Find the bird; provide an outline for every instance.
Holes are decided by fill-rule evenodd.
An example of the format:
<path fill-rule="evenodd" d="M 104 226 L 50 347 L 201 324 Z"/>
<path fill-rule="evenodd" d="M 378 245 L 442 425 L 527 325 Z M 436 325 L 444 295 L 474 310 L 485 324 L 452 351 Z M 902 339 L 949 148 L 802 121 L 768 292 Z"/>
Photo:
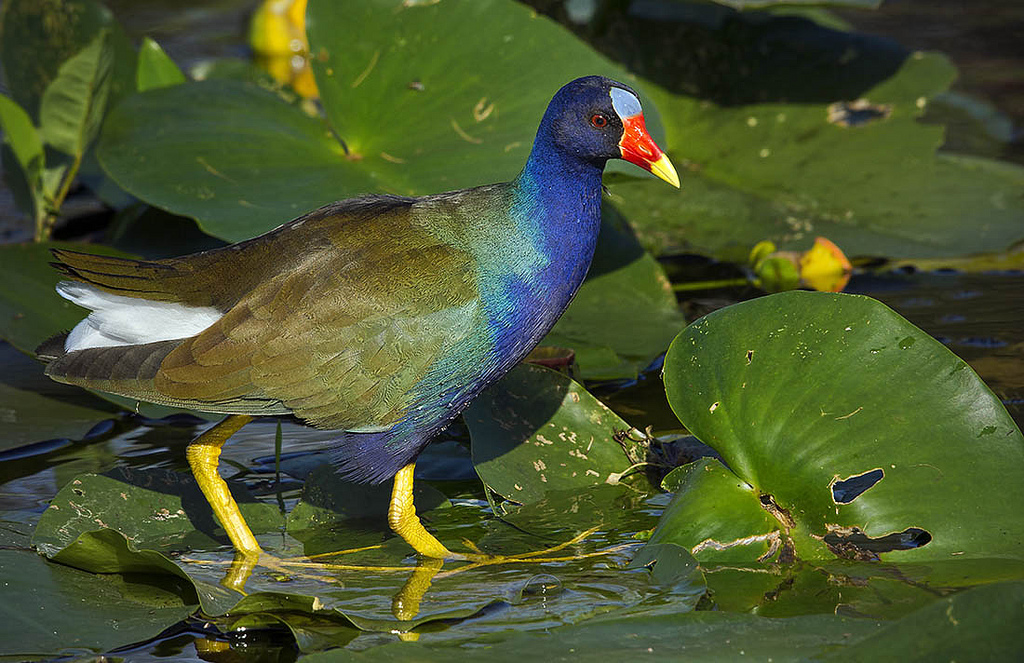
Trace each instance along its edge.
<path fill-rule="evenodd" d="M 48 376 L 57 381 L 148 402 L 225 416 L 189 443 L 185 453 L 194 477 L 239 556 L 258 557 L 262 551 L 218 471 L 219 454 L 230 436 L 257 416 L 292 416 L 313 427 L 340 431 L 330 445 L 330 456 L 341 475 L 361 483 L 394 480 L 388 514 L 389 526 L 424 558 L 463 559 L 428 532 L 416 514 L 412 491 L 415 459 L 434 435 L 448 426 L 480 392 L 506 374 L 540 342 L 572 301 L 590 266 L 601 222 L 602 174 L 608 159 L 625 159 L 679 188 L 675 167 L 647 132 L 640 97 L 630 86 L 598 75 L 573 80 L 556 92 L 543 115 L 527 163 L 513 181 L 418 197 L 379 194 L 338 201 L 307 213 L 253 239 L 181 257 L 141 260 L 56 249 L 52 265 L 63 275 L 56 292 L 90 312 L 73 329 L 49 339 L 36 350 Z"/>

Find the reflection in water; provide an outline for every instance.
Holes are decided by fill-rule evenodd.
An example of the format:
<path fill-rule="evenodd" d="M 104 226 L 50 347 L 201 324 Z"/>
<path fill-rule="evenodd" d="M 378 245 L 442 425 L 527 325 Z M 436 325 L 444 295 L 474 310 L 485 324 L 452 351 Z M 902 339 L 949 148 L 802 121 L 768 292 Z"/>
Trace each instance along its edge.
<path fill-rule="evenodd" d="M 467 562 L 458 561 L 453 568 L 443 572 L 445 560 L 418 557 L 407 579 L 391 598 L 391 613 L 398 622 L 411 622 L 419 615 L 421 603 L 435 580 L 445 579 L 487 567 L 532 564 L 557 564 L 613 555 L 635 547 L 635 543 L 624 543 L 586 552 L 574 551 L 569 554 L 556 554 L 579 544 L 595 534 L 602 527 L 594 526 L 563 542 L 543 550 L 515 555 L 493 555 L 482 552 L 470 541 L 463 542 L 475 551 Z M 258 569 L 263 569 L 279 581 L 286 582 L 298 579 L 344 587 L 345 581 L 339 572 L 402 574 L 409 573 L 409 566 L 374 565 L 363 563 L 343 563 L 336 560 L 342 557 L 382 549 L 382 544 L 294 558 L 284 558 L 265 552 L 257 556 L 236 552 L 231 560 L 213 560 L 182 556 L 178 562 L 208 567 L 228 566 L 219 583 L 223 586 L 245 596 L 248 583 Z M 536 574 L 526 582 L 521 592 L 522 596 L 555 595 L 561 591 L 561 581 L 551 574 Z M 407 630 L 416 624 L 396 626 L 396 630 Z"/>

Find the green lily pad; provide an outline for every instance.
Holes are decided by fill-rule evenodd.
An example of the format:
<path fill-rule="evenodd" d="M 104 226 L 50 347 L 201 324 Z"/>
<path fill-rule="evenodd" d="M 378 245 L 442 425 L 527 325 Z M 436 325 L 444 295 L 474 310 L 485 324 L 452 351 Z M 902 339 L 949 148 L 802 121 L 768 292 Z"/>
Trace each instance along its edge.
<path fill-rule="evenodd" d="M 61 489 L 39 520 L 31 543 L 50 558 L 74 542 L 81 534 L 103 528 L 120 531 L 136 549 L 144 547 L 170 551 L 219 548 L 227 540 L 209 505 L 191 477 L 164 470 L 132 470 L 117 468 L 104 475 L 85 474 L 74 479 Z M 242 486 L 230 484 L 243 515 L 255 533 L 277 532 L 284 526 L 284 520 L 276 505 L 255 501 Z M 103 566 L 97 561 L 98 566 L 81 568 L 98 572 L 112 572 L 118 569 Z"/>
<path fill-rule="evenodd" d="M 650 540 L 651 545 L 669 542 L 683 545 L 699 560 L 713 559 L 720 563 L 749 561 L 774 556 L 782 543 L 779 523 L 760 503 L 755 489 L 713 458 L 704 458 L 674 470 L 662 481 L 664 486 L 679 495 L 716 495 L 713 502 L 684 498 L 674 499 L 665 510 L 661 522 L 667 524 L 656 529 Z"/>
<path fill-rule="evenodd" d="M 631 466 L 646 458 L 641 443 L 645 435 L 634 429 L 591 395 L 580 385 L 563 374 L 536 365 L 522 364 L 482 393 L 463 415 L 470 430 L 474 466 L 485 485 L 503 497 L 521 503 L 537 501 L 550 491 L 616 483 Z M 626 450 L 639 458 L 632 461 Z"/>
<path fill-rule="evenodd" d="M 1018 659 L 1024 652 L 1020 629 L 1021 620 L 1024 616 L 1024 582 L 1008 582 L 978 587 L 940 600 L 851 644 L 849 648 L 835 652 L 825 660 L 860 661 L 878 661 L 880 657 L 905 660 L 916 659 L 976 660 L 985 661 Z"/>
<path fill-rule="evenodd" d="M 1024 559 L 1024 532 L 1017 507 L 1024 499 L 1024 439 L 1003 406 L 969 366 L 936 341 L 880 303 L 862 296 L 793 292 L 769 296 L 722 309 L 689 326 L 672 344 L 665 362 L 666 393 L 675 413 L 691 432 L 720 453 L 741 487 L 733 488 L 724 469 L 711 462 L 689 470 L 689 476 L 706 471 L 719 478 L 685 482 L 651 540 L 677 542 L 704 559 L 717 559 L 714 546 L 696 549 L 712 532 L 722 546 L 748 537 L 781 536 L 780 553 L 788 548 L 803 559 L 870 558 L 903 562 L 999 557 Z M 720 499 L 730 504 L 746 503 L 739 521 L 724 520 L 713 507 Z M 760 546 L 747 546 L 750 562 L 763 554 Z M 758 505 L 776 522 L 754 517 Z M 739 548 L 731 545 L 727 557 L 734 560 Z"/>
<path fill-rule="evenodd" d="M 358 484 L 342 479 L 325 457 L 324 464 L 315 469 L 306 477 L 301 498 L 288 515 L 287 526 L 290 535 L 303 542 L 306 556 L 337 550 L 339 530 L 344 532 L 345 546 L 350 547 L 377 544 L 387 535 L 381 529 L 387 519 L 392 487 L 387 483 L 376 485 Z M 414 489 L 414 501 L 418 513 L 422 514 L 448 504 L 447 498 L 427 483 L 417 482 Z"/>
<path fill-rule="evenodd" d="M 747 612 L 766 617 L 788 617 L 817 614 L 836 614 L 860 618 L 897 619 L 934 602 L 939 597 L 959 590 L 938 582 L 911 580 L 902 574 L 902 565 L 844 561 L 820 566 L 808 564 L 701 564 L 717 609 L 733 612 Z"/>
<path fill-rule="evenodd" d="M 43 552 L 59 563 L 98 573 L 143 574 L 176 578 L 190 582 L 204 613 L 225 628 L 285 623 L 308 650 L 338 645 L 333 636 L 351 640 L 351 628 L 387 632 L 406 631 L 428 622 L 476 617 L 451 636 L 470 640 L 503 624 L 529 629 L 580 621 L 596 614 L 628 608 L 641 612 L 691 610 L 703 593 L 703 579 L 689 554 L 658 562 L 659 573 L 624 569 L 638 543 L 632 533 L 652 526 L 655 516 L 635 503 L 624 509 L 622 489 L 583 493 L 522 507 L 505 522 L 485 519 L 480 508 L 444 508 L 425 512 L 427 522 L 443 541 L 463 536 L 489 546 L 500 543 L 502 553 L 524 548 L 534 553 L 550 548 L 549 552 L 478 563 L 415 562 L 406 543 L 386 533 L 383 517 L 373 527 L 351 518 L 329 523 L 336 547 L 312 552 L 286 534 L 261 536 L 266 555 L 245 583 L 246 596 L 222 586 L 233 552 L 224 549 L 180 551 L 185 546 L 209 546 L 202 520 L 208 518 L 191 507 L 190 489 L 167 472 L 124 472 L 119 478 L 84 475 L 69 484 L 41 519 L 32 541 Z M 258 532 L 267 530 L 257 519 L 264 508 L 276 513 L 276 506 L 242 503 L 244 514 Z M 485 610 L 501 604 L 516 606 L 514 611 Z M 302 521 L 300 535 L 320 526 Z M 583 526 L 591 527 L 589 538 L 576 535 Z M 364 537 L 375 530 L 377 546 Z M 527 523 L 543 533 L 528 532 Z"/>
<path fill-rule="evenodd" d="M 49 563 L 35 553 L 27 550 L 0 550 L 0 656 L 11 660 L 54 659 L 88 650 L 103 652 L 152 638 L 186 618 L 196 610 L 198 603 L 193 588 L 176 577 L 158 574 L 98 575 L 58 564 Z"/>
<path fill-rule="evenodd" d="M 221 80 L 182 84 L 135 95 L 113 110 L 97 151 L 104 168 L 122 187 L 142 199 L 173 212 L 194 217 L 207 233 L 232 241 L 250 238 L 325 203 L 370 192 L 423 194 L 512 179 L 525 164 L 539 120 L 556 89 L 579 75 L 603 73 L 628 81 L 631 77 L 560 27 L 519 4 L 503 0 L 414 4 L 398 7 L 385 0 L 357 4 L 311 3 L 306 19 L 314 67 L 328 122 L 310 116 L 273 93 L 253 85 Z M 647 125 L 656 133 L 659 121 L 649 104 Z M 533 67 L 537 53 L 545 53 L 545 67 Z M 478 69 L 466 70 L 465 62 L 473 62 Z"/>
<path fill-rule="evenodd" d="M 218 79 L 157 88 L 130 97 L 110 112 L 96 151 L 104 170 L 125 190 L 157 207 L 196 218 L 205 232 L 234 241 L 252 237 L 313 208 L 349 194 L 373 190 L 372 184 L 355 162 L 345 160 L 343 149 L 322 121 L 307 115 L 274 93 L 254 84 Z M 173 179 L 159 175 L 174 172 Z"/>
<path fill-rule="evenodd" d="M 408 3 L 397 11 L 388 0 L 375 0 L 354 6 L 328 2 L 312 3 L 306 20 L 317 83 L 330 123 L 372 176 L 402 193 L 425 193 L 509 180 L 519 172 L 530 151 L 537 125 L 552 95 L 564 84 L 580 76 L 602 74 L 628 83 L 636 78 L 592 50 L 560 26 L 520 4 L 501 0 L 462 0 L 440 3 Z M 652 103 L 646 103 L 645 117 L 655 139 L 661 136 L 661 125 Z M 536 66 L 538 54 L 543 54 L 544 66 Z M 630 165 L 622 170 L 640 173 Z"/>
<path fill-rule="evenodd" d="M 943 55 L 913 52 L 891 77 L 849 96 L 802 103 L 767 102 L 722 105 L 649 87 L 667 122 L 669 152 L 681 169 L 682 195 L 662 191 L 648 183 L 618 176 L 609 187 L 618 208 L 633 222 L 644 244 L 657 252 L 697 252 L 726 257 L 732 245 L 751 246 L 767 237 L 783 248 L 795 249 L 818 236 L 826 236 L 850 255 L 874 255 L 923 258 L 1002 250 L 1024 236 L 1020 220 L 1024 214 L 1024 168 L 1004 162 L 937 152 L 944 138 L 943 128 L 918 122 L 931 99 L 948 88 L 956 72 Z M 785 77 L 787 63 L 766 77 Z M 833 78 L 843 81 L 854 62 Z M 777 39 L 784 40 L 788 25 L 782 24 Z M 865 46 L 850 45 L 858 57 Z"/>
<path fill-rule="evenodd" d="M 484 550 L 493 554 L 528 553 L 560 544 L 595 528 L 587 537 L 587 545 L 607 541 L 622 541 L 623 534 L 650 531 L 657 521 L 657 509 L 652 509 L 649 503 L 651 497 L 621 485 L 596 485 L 579 488 L 564 488 L 552 490 L 536 501 L 520 505 L 507 502 L 498 505 L 499 520 L 486 523 L 487 533 L 475 542 Z M 630 568 L 637 568 L 660 560 L 652 557 L 636 563 L 632 559 Z M 630 536 L 628 550 L 639 546 L 643 537 Z M 683 559 L 675 558 L 676 562 L 696 562 L 687 550 Z M 672 567 L 674 563 L 670 561 L 664 568 Z"/>
<path fill-rule="evenodd" d="M 119 409 L 83 390 L 55 382 L 44 375 L 42 364 L 20 353 L 7 343 L 0 343 L 0 418 L 4 426 L 4 434 L 0 441 L 0 451 L 46 440 L 61 439 L 80 440 L 99 422 L 116 416 Z"/>
<path fill-rule="evenodd" d="M 469 647 L 455 648 L 449 645 L 394 643 L 359 652 L 340 649 L 309 655 L 308 663 L 335 663 L 381 660 L 401 662 L 456 657 L 460 660 L 493 663 L 514 663 L 526 656 L 555 661 L 608 659 L 613 660 L 676 660 L 717 662 L 724 660 L 771 660 L 775 662 L 804 661 L 861 638 L 868 639 L 883 626 L 877 621 L 820 615 L 783 619 L 775 619 L 717 612 L 698 611 L 689 613 L 640 616 L 611 614 L 575 625 L 553 628 L 544 633 L 491 634 Z"/>

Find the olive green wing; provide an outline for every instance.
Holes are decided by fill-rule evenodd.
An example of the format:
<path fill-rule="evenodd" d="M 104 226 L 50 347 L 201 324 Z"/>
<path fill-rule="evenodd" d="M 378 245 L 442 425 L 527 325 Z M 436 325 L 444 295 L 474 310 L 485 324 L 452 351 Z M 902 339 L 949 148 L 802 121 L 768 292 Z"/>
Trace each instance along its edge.
<path fill-rule="evenodd" d="M 280 407 L 316 426 L 327 428 L 384 427 L 396 421 L 411 404 L 409 392 L 438 358 L 482 324 L 473 262 L 467 254 L 444 244 L 420 242 L 408 242 L 373 260 L 311 261 L 307 269 L 283 274 L 256 288 L 210 328 L 178 345 L 163 359 L 154 379 L 155 390 L 174 402 L 227 413 L 258 412 Z"/>
<path fill-rule="evenodd" d="M 254 240 L 191 256 L 155 261 L 139 261 L 64 252 L 55 254 L 65 275 L 115 295 L 217 308 L 225 314 L 199 334 L 182 339 L 63 352 L 63 335 L 44 344 L 38 352 L 55 380 L 151 402 L 224 414 L 296 415 L 319 427 L 340 428 L 386 426 L 410 406 L 409 391 L 436 361 L 460 341 L 477 333 L 482 325 L 475 260 L 468 252 L 438 238 L 428 227 L 452 226 L 452 218 L 430 219 L 415 218 L 412 199 L 377 197 L 334 204 L 298 219 Z"/>

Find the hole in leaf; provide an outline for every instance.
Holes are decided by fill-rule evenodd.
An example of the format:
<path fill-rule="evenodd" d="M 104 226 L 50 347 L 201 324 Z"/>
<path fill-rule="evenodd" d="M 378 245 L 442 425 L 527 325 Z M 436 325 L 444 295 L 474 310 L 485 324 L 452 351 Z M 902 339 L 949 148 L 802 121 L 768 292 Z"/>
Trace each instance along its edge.
<path fill-rule="evenodd" d="M 914 527 L 908 528 L 901 532 L 888 534 L 884 536 L 875 538 L 869 537 L 857 527 L 850 528 L 833 528 L 822 539 L 833 553 L 842 558 L 866 561 L 876 561 L 880 553 L 918 548 L 927 544 L 933 539 L 928 531 Z"/>
<path fill-rule="evenodd" d="M 828 114 L 827 119 L 830 123 L 847 128 L 864 126 L 873 122 L 888 118 L 891 114 L 893 108 L 891 104 L 872 104 L 866 100 L 862 99 L 852 102 L 837 102 L 830 105 L 827 110 Z"/>
<path fill-rule="evenodd" d="M 847 504 L 853 501 L 858 497 L 877 483 L 884 477 L 883 469 L 877 468 L 867 472 L 834 482 L 831 487 L 834 501 L 838 504 Z"/>
<path fill-rule="evenodd" d="M 758 496 L 763 508 L 770 513 L 787 529 L 795 527 L 795 521 L 787 510 L 779 505 L 770 494 L 764 493 Z"/>

